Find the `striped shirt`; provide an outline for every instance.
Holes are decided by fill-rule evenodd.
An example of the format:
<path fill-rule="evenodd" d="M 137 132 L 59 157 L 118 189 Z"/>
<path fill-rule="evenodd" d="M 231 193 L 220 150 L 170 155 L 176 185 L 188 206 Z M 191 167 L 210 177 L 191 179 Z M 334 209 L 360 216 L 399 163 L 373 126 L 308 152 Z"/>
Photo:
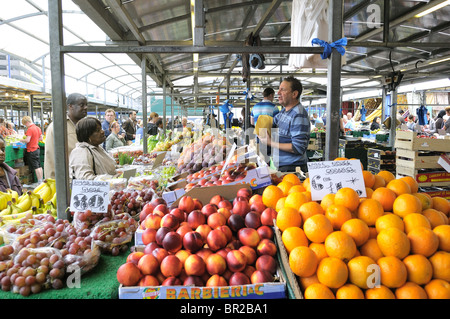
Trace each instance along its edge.
<path fill-rule="evenodd" d="M 306 151 L 309 143 L 310 135 L 310 122 L 308 114 L 303 106 L 300 103 L 288 111 L 286 111 L 284 107 L 274 118 L 273 125 L 274 128 L 278 128 L 278 133 L 275 131 L 272 138 L 276 141 L 277 137 L 279 143 L 292 143 L 293 153 L 283 151 L 276 148 L 272 148 L 274 164 L 278 167 L 295 165 L 293 166 L 305 165 L 307 162 L 307 155 Z"/>
<path fill-rule="evenodd" d="M 279 111 L 275 104 L 268 100 L 263 99 L 262 101 L 254 105 L 252 111 L 251 110 L 251 115 L 254 119 L 254 125 L 256 125 L 257 121 L 259 115 L 268 115 L 274 117 Z"/>

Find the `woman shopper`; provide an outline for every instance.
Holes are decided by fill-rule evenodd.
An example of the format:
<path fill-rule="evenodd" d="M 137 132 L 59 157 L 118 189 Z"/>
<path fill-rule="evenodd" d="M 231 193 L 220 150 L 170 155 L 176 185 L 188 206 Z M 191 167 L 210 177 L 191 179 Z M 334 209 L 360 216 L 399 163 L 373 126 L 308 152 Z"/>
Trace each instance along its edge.
<path fill-rule="evenodd" d="M 17 175 L 17 171 L 4 162 L 6 157 L 5 150 L 6 144 L 4 139 L 0 137 L 0 191 L 4 192 L 8 189 L 15 191 L 20 195 L 22 195 L 22 186 L 19 179 Z"/>
<path fill-rule="evenodd" d="M 379 129 L 380 129 L 380 121 L 381 123 L 380 117 L 376 116 L 373 120 L 371 124 L 370 129 L 372 131 Z"/>
<path fill-rule="evenodd" d="M 114 148 L 124 146 L 126 145 L 126 141 L 123 137 L 119 136 L 119 133 L 121 128 L 118 122 L 115 121 L 111 123 L 110 128 L 111 133 L 106 139 L 105 147 L 106 151 L 108 151 Z"/>
<path fill-rule="evenodd" d="M 115 169 L 116 161 L 103 149 L 102 144 L 105 140 L 105 134 L 102 128 L 101 123 L 98 119 L 91 117 L 87 117 L 80 120 L 76 126 L 76 133 L 78 142 L 75 148 L 71 153 L 69 158 L 70 176 L 73 179 L 92 180 L 99 175 L 109 175 L 114 176 L 116 173 Z"/>

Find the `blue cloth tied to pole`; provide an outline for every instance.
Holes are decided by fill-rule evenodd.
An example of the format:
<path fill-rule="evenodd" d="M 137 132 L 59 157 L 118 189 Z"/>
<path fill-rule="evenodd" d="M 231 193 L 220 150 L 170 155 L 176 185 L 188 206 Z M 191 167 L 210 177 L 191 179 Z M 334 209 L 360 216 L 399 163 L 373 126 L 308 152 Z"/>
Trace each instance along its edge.
<path fill-rule="evenodd" d="M 427 118 L 426 113 L 427 115 L 427 108 L 423 105 L 421 105 L 419 109 L 417 111 L 419 125 L 424 125 L 428 124 Z"/>
<path fill-rule="evenodd" d="M 364 104 L 362 104 L 361 111 L 360 110 L 361 116 L 361 121 L 365 122 L 366 120 L 366 112 L 367 112 L 365 107 Z"/>
<path fill-rule="evenodd" d="M 322 60 L 323 59 L 328 59 L 331 54 L 333 48 L 335 48 L 341 55 L 345 55 L 345 50 L 344 46 L 348 45 L 347 44 L 347 38 L 345 37 L 331 43 L 329 43 L 323 40 L 321 40 L 317 38 L 312 39 L 312 44 L 317 44 L 323 47 L 324 47 L 324 51 L 321 55 Z"/>

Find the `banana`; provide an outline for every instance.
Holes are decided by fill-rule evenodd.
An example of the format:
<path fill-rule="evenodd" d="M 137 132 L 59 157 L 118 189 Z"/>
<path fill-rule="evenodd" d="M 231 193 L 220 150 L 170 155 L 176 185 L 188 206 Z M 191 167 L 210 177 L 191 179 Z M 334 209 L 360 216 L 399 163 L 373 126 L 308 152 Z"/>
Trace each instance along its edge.
<path fill-rule="evenodd" d="M 19 197 L 19 201 L 16 206 L 20 208 L 22 211 L 26 211 L 30 209 L 32 206 L 32 199 L 30 195 L 28 193 L 31 191 L 27 191 L 29 192 L 22 195 Z"/>
<path fill-rule="evenodd" d="M 15 191 L 11 189 L 7 189 L 7 193 L 11 195 L 11 199 L 14 198 L 16 199 L 17 202 L 19 196 L 17 191 Z"/>
<path fill-rule="evenodd" d="M 0 212 L 0 216 L 2 216 L 9 215 L 13 213 L 12 208 L 12 202 L 8 202 L 7 205 L 7 207 Z"/>
<path fill-rule="evenodd" d="M 40 202 L 41 196 L 30 191 L 29 191 L 26 193 L 30 196 L 31 200 L 31 206 L 38 207 L 36 208 L 40 207 Z"/>
<path fill-rule="evenodd" d="M 31 213 L 32 215 L 33 211 L 31 210 L 30 210 L 20 213 L 8 215 L 0 217 L 0 221 L 3 222 L 9 220 L 19 219 L 23 218 L 27 216 L 27 214 Z"/>
<path fill-rule="evenodd" d="M 56 183 L 54 179 L 49 179 L 51 178 L 47 179 L 47 181 L 52 191 L 52 197 L 55 193 L 56 195 Z"/>
<path fill-rule="evenodd" d="M 56 192 L 55 192 L 51 200 L 50 201 L 55 209 L 57 208 L 57 201 Z"/>
<path fill-rule="evenodd" d="M 40 196 L 44 201 L 45 202 L 49 201 L 52 197 L 53 195 L 52 190 L 50 186 L 47 182 L 43 181 L 44 187 L 42 188 L 37 192 L 34 191 L 33 194 L 36 194 Z"/>
<path fill-rule="evenodd" d="M 47 183 L 45 179 L 43 182 L 36 187 L 36 188 L 32 191 L 36 193 L 38 192 L 45 186 L 46 186 Z"/>
<path fill-rule="evenodd" d="M 0 192 L 0 211 L 5 209 L 7 206 L 8 198 L 9 198 L 7 194 L 2 192 Z"/>

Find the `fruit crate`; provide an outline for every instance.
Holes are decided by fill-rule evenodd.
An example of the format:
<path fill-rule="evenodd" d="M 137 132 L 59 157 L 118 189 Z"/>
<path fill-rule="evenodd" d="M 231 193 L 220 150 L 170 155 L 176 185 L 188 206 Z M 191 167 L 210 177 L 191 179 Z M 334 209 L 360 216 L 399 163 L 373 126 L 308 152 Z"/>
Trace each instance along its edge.
<path fill-rule="evenodd" d="M 315 138 L 310 138 L 309 143 L 307 149 L 308 150 L 318 150 L 319 148 L 318 144 L 317 143 L 317 139 Z"/>
<path fill-rule="evenodd" d="M 439 152 L 415 151 L 403 149 L 397 149 L 396 158 L 396 162 L 398 166 L 406 167 L 411 168 L 415 170 L 422 169 L 443 169 L 438 163 L 441 153 Z"/>
<path fill-rule="evenodd" d="M 419 189 L 419 193 L 425 193 L 431 196 L 432 197 L 442 197 L 448 200 L 450 200 L 450 186 L 448 187 L 420 187 Z"/>
<path fill-rule="evenodd" d="M 444 170 L 438 171 L 431 171 L 427 170 L 410 168 L 410 167 L 397 166 L 396 171 L 396 178 L 400 178 L 406 176 L 411 176 L 415 178 L 419 185 L 419 187 L 437 186 L 438 187 L 448 187 L 450 184 L 450 174 Z"/>
<path fill-rule="evenodd" d="M 450 138 L 431 138 L 417 137 L 417 133 L 410 131 L 396 131 L 396 138 L 394 146 L 398 149 L 403 149 L 415 151 L 424 151 L 447 152 L 450 150 Z"/>

